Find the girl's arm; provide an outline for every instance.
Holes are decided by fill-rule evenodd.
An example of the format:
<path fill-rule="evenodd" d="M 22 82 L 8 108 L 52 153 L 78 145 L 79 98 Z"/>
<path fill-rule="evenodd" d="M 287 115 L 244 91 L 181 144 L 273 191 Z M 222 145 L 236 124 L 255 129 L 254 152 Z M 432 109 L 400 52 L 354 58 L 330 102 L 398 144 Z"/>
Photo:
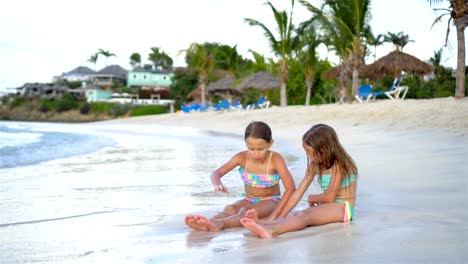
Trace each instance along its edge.
<path fill-rule="evenodd" d="M 307 170 L 303 180 L 301 182 L 298 188 L 293 192 L 291 196 L 286 202 L 284 206 L 278 216 L 279 218 L 283 218 L 287 216 L 292 209 L 296 206 L 312 182 L 315 176 L 315 172 L 311 170 Z"/>
<path fill-rule="evenodd" d="M 210 177 L 212 183 L 215 188 L 215 192 L 220 192 L 229 193 L 229 192 L 226 187 L 225 187 L 221 181 L 221 177 L 223 176 L 233 169 L 241 164 L 242 156 L 246 154 L 244 152 L 240 152 L 235 155 L 226 163 L 217 169 L 212 172 Z"/>
<path fill-rule="evenodd" d="M 280 154 L 274 153 L 272 160 L 275 165 L 277 172 L 280 176 L 285 190 L 278 205 L 274 210 L 267 218 L 267 220 L 272 220 L 278 217 L 282 209 L 285 205 L 295 190 L 296 189 L 294 181 L 292 176 L 283 158 Z"/>
<path fill-rule="evenodd" d="M 328 189 L 323 192 L 324 193 L 314 195 L 310 195 L 308 196 L 308 200 L 309 204 L 318 203 L 329 203 L 334 201 L 337 194 L 339 190 L 343 176 L 342 173 L 341 168 L 338 163 L 335 163 L 332 168 L 331 178 L 330 183 Z"/>

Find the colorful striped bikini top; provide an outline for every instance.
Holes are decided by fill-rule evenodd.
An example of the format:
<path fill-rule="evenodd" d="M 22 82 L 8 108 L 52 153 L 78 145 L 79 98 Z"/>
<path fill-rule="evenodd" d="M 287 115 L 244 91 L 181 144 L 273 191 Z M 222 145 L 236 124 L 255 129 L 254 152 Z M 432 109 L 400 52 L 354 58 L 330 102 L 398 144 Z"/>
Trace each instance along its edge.
<path fill-rule="evenodd" d="M 251 173 L 246 170 L 247 168 L 247 160 L 246 162 L 245 169 L 241 167 L 240 166 L 238 170 L 244 183 L 250 187 L 265 188 L 271 187 L 276 185 L 279 184 L 280 177 L 279 174 L 275 174 L 271 175 L 268 174 L 270 164 L 272 155 L 272 151 L 270 154 L 269 159 L 267 167 L 267 172 L 266 174 L 258 175 Z"/>
<path fill-rule="evenodd" d="M 352 175 L 345 176 L 342 180 L 340 187 L 341 188 L 347 187 L 348 186 L 352 184 L 350 183 L 356 182 L 356 175 L 352 174 Z M 331 179 L 331 174 L 324 174 L 326 175 L 322 175 L 320 180 L 322 189 L 327 190 L 329 187 Z"/>

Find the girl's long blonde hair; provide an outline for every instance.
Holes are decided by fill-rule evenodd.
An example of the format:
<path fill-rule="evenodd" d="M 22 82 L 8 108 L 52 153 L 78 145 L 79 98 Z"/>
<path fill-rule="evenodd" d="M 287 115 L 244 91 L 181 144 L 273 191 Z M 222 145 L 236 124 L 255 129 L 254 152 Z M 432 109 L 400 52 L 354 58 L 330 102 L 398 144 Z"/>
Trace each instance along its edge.
<path fill-rule="evenodd" d="M 315 164 L 311 166 L 309 160 L 307 168 L 309 173 L 319 174 L 321 179 L 321 170 L 330 168 L 335 164 L 339 165 L 344 176 L 355 174 L 357 177 L 358 171 L 354 161 L 342 146 L 334 129 L 328 125 L 322 124 L 316 124 L 303 135 L 303 144 L 313 148 L 316 156 L 320 157 L 321 161 L 319 164 Z"/>

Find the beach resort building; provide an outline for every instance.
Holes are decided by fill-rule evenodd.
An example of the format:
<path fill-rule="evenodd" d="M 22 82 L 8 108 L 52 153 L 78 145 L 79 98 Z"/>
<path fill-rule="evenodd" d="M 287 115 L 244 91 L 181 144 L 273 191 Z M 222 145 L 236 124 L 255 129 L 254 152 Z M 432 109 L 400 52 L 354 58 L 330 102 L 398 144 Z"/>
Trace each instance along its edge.
<path fill-rule="evenodd" d="M 128 73 L 127 78 L 127 87 L 132 88 L 137 88 L 145 90 L 151 90 L 156 91 L 165 90 L 167 91 L 172 82 L 173 73 L 172 70 L 155 69 L 149 68 L 151 69 L 140 67 L 136 67 Z"/>
<path fill-rule="evenodd" d="M 43 99 L 54 99 L 61 98 L 64 93 L 68 93 L 72 94 L 77 98 L 84 98 L 86 89 L 84 88 L 71 89 L 67 86 L 56 84 L 29 83 L 17 88 L 17 94 L 24 97 L 37 97 Z"/>
<path fill-rule="evenodd" d="M 122 86 L 126 84 L 126 79 L 128 71 L 122 67 L 118 65 L 110 65 L 95 73 L 89 75 L 91 83 L 95 85 L 100 87 L 109 88 L 115 86 Z"/>
<path fill-rule="evenodd" d="M 64 80 L 71 82 L 77 82 L 82 81 L 80 82 L 85 82 L 89 81 L 91 75 L 96 73 L 96 72 L 88 67 L 84 66 L 80 66 L 76 68 L 59 76 L 54 76 L 53 79 L 53 83 L 58 82 Z"/>

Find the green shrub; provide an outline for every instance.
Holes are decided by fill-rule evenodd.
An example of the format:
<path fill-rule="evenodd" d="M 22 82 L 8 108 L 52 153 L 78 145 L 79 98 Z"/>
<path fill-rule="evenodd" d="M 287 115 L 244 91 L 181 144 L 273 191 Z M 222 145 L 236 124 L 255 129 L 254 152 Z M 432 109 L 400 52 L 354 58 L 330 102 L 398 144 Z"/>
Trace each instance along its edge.
<path fill-rule="evenodd" d="M 40 106 L 40 111 L 43 112 L 43 110 L 47 109 L 48 110 L 44 112 L 51 111 L 56 111 L 57 107 L 57 104 L 55 100 L 51 99 L 45 99 L 41 101 Z"/>
<path fill-rule="evenodd" d="M 10 107 L 13 108 L 23 105 L 28 102 L 27 98 L 23 97 L 16 97 L 16 99 L 15 97 L 11 103 L 10 102 Z"/>
<path fill-rule="evenodd" d="M 86 115 L 90 112 L 91 106 L 91 105 L 87 103 L 83 105 L 80 109 L 80 114 L 85 115 Z"/>
<path fill-rule="evenodd" d="M 137 116 L 150 115 L 154 115 L 158 114 L 167 113 L 167 109 L 165 107 L 161 106 L 141 106 L 135 108 L 131 111 L 130 116 Z"/>
<path fill-rule="evenodd" d="M 56 111 L 61 112 L 73 109 L 77 109 L 79 107 L 79 103 L 77 99 L 71 94 L 69 93 L 65 93 L 62 97 L 61 99 L 57 100 L 56 107 L 57 105 Z"/>
<path fill-rule="evenodd" d="M 110 113 L 111 110 L 113 106 L 117 104 L 117 103 L 98 102 L 94 102 L 90 104 L 90 112 L 94 114 L 105 114 Z"/>
<path fill-rule="evenodd" d="M 122 116 L 129 112 L 132 108 L 133 107 L 129 104 L 114 104 L 108 113 L 111 116 L 115 117 Z"/>
<path fill-rule="evenodd" d="M 132 108 L 132 106 L 128 104 L 113 103 L 101 102 L 92 102 L 94 103 L 90 103 L 89 112 L 93 113 L 94 114 L 104 114 L 115 117 L 120 116 L 122 116 L 129 112 Z"/>
<path fill-rule="evenodd" d="M 43 105 L 39 107 L 39 111 L 42 113 L 46 113 L 50 110 L 47 106 Z"/>

